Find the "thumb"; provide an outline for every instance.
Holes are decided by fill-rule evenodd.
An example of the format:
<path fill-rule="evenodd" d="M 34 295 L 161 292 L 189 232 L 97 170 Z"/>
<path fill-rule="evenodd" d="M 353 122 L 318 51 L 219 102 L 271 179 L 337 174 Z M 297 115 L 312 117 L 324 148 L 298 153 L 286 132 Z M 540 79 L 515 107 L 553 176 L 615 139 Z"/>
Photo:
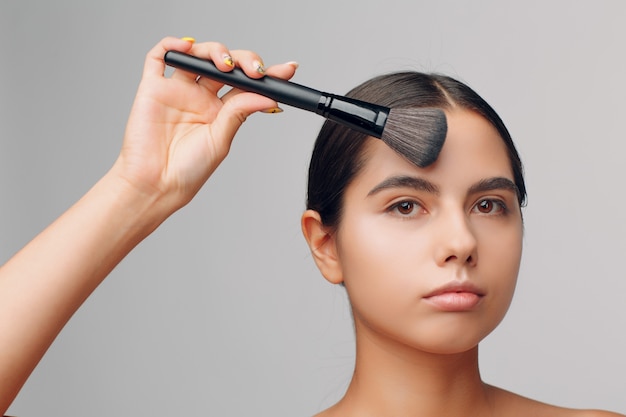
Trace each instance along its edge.
<path fill-rule="evenodd" d="M 248 116 L 255 112 L 275 108 L 277 107 L 277 103 L 273 100 L 253 93 L 239 93 L 226 101 L 211 125 L 211 135 L 217 146 L 223 150 L 223 156 L 227 154 L 233 139 L 235 135 Z"/>

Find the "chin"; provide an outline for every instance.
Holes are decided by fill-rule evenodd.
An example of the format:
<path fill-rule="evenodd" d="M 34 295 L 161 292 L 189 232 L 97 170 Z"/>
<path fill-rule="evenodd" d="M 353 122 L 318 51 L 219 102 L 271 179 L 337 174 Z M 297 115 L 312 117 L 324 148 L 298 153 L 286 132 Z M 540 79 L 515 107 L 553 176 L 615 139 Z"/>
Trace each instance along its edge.
<path fill-rule="evenodd" d="M 481 341 L 485 338 L 494 330 L 496 325 L 485 328 L 476 328 L 472 329 L 470 326 L 462 327 L 458 327 L 450 326 L 432 330 L 423 335 L 425 338 L 412 345 L 416 349 L 433 354 L 452 355 L 467 353 L 476 349 Z"/>

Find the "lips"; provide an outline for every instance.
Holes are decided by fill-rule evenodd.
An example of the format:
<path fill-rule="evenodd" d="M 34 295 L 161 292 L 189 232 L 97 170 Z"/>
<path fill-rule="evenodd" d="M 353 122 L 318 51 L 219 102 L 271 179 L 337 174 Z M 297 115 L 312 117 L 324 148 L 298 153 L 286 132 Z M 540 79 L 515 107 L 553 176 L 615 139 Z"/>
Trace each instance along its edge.
<path fill-rule="evenodd" d="M 485 292 L 473 284 L 469 283 L 452 282 L 434 290 L 422 298 L 434 307 L 443 311 L 456 312 L 469 311 L 476 307 L 481 301 L 485 294 Z"/>

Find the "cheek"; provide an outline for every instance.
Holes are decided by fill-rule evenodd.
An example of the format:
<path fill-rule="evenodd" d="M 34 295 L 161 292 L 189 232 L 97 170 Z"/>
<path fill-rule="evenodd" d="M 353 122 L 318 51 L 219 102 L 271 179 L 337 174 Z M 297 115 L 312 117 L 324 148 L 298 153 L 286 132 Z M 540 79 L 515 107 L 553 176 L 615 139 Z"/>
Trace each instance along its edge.
<path fill-rule="evenodd" d="M 408 225 L 390 226 L 388 219 L 367 216 L 357 219 L 347 219 L 338 236 L 338 255 L 340 259 L 344 280 L 355 314 L 362 313 L 366 316 L 381 317 L 402 313 L 403 309 L 409 308 L 414 304 L 424 282 L 420 277 L 424 276 L 428 264 L 428 239 L 419 233 L 407 231 Z"/>
<path fill-rule="evenodd" d="M 479 269 L 482 269 L 485 279 L 489 280 L 488 284 L 491 288 L 492 296 L 492 301 L 496 310 L 503 316 L 508 309 L 512 299 L 516 284 L 521 260 L 522 246 L 522 228 L 521 221 L 519 226 L 511 227 L 500 233 L 491 233 L 487 230 L 480 239 L 482 243 L 479 254 Z"/>
<path fill-rule="evenodd" d="M 423 234 L 408 231 L 408 226 L 400 225 L 390 226 L 389 221 L 382 216 L 365 216 L 347 221 L 343 226 L 338 242 L 338 252 L 346 280 L 356 279 L 360 281 L 370 281 L 378 284 L 382 287 L 386 287 L 395 282 L 400 283 L 415 281 L 416 269 L 426 261 L 427 245 L 428 241 Z"/>

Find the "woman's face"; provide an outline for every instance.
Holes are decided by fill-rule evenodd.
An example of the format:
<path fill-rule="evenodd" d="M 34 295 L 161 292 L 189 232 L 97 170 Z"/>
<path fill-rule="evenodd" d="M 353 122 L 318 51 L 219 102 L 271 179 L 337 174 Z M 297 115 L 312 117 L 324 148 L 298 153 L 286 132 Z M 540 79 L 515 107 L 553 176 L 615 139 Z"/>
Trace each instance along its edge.
<path fill-rule="evenodd" d="M 346 190 L 342 218 L 335 237 L 338 266 L 352 305 L 358 337 L 367 337 L 434 353 L 459 353 L 475 347 L 503 318 L 513 295 L 521 258 L 523 226 L 519 204 L 505 145 L 495 129 L 482 117 L 470 111 L 456 110 L 448 113 L 448 134 L 438 161 L 426 168 L 419 168 L 403 159 L 379 140 L 370 140 L 366 147 L 366 165 Z"/>

